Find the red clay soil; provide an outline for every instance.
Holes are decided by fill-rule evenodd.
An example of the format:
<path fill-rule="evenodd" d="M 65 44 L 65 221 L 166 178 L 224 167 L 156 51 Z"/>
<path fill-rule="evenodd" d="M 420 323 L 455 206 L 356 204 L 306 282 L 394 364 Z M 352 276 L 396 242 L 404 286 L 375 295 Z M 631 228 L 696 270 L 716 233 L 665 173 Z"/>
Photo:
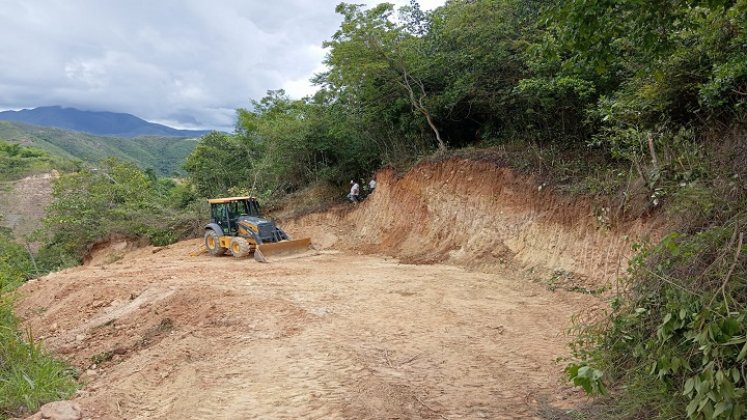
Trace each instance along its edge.
<path fill-rule="evenodd" d="M 160 248 L 129 249 L 126 244 L 97 249 L 86 266 L 71 268 L 28 283 L 22 289 L 16 310 L 47 349 L 83 371 L 81 390 L 75 398 L 87 418 L 121 419 L 366 418 L 538 418 L 546 408 L 571 409 L 585 398 L 566 382 L 558 358 L 567 356 L 568 329 L 574 314 L 602 308 L 601 298 L 550 285 L 548 273 L 563 271 L 568 279 L 602 287 L 623 270 L 631 241 L 646 231 L 642 224 L 611 232 L 596 224 L 589 203 L 559 198 L 506 171 L 484 162 L 450 161 L 418 167 L 399 179 L 391 171 L 379 174 L 379 189 L 366 202 L 285 222 L 284 227 L 295 238 L 310 234 L 318 250 L 261 264 L 249 259 L 187 255 L 202 243 L 198 239 Z"/>
<path fill-rule="evenodd" d="M 650 221 L 634 220 L 611 229 L 598 219 L 599 210 L 590 199 L 561 196 L 546 188 L 541 188 L 530 178 L 516 175 L 510 170 L 485 161 L 449 160 L 444 162 L 419 165 L 399 178 L 391 170 L 378 173 L 379 188 L 353 211 L 347 206 L 286 222 L 286 226 L 302 235 L 314 238 L 320 246 L 393 256 L 405 262 L 420 263 L 442 262 L 482 272 L 501 272 L 517 266 L 543 273 L 561 271 L 589 278 L 605 286 L 624 273 L 633 243 L 649 236 L 656 236 L 660 226 Z"/>

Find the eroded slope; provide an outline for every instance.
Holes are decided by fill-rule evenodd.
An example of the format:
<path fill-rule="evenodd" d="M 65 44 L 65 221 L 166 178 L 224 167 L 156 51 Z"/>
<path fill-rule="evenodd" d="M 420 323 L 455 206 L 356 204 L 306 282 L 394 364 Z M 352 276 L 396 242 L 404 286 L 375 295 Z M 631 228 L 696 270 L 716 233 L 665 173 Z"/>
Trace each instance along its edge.
<path fill-rule="evenodd" d="M 608 283 L 624 272 L 634 242 L 657 232 L 654 223 L 638 220 L 629 222 L 611 229 L 598 219 L 596 206 L 588 199 L 561 196 L 534 183 L 532 179 L 516 175 L 511 170 L 487 161 L 455 159 L 436 163 L 421 164 L 399 178 L 391 169 L 378 173 L 379 189 L 352 212 L 348 205 L 328 212 L 309 215 L 286 224 L 301 235 L 313 237 L 320 246 L 390 255 L 414 263 L 445 262 L 484 272 L 500 272 L 518 267 L 546 272 L 563 271 L 592 279 L 598 283 Z"/>

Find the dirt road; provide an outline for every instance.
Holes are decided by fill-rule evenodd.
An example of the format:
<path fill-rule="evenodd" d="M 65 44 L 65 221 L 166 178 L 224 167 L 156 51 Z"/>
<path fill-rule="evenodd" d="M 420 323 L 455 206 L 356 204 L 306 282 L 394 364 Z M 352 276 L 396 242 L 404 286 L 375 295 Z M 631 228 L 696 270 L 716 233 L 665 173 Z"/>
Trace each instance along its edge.
<path fill-rule="evenodd" d="M 96 257 L 90 265 L 58 272 L 23 286 L 18 312 L 52 351 L 79 367 L 85 386 L 76 398 L 87 418 L 130 419 L 359 418 L 536 418 L 542 405 L 569 407 L 582 397 L 565 382 L 557 357 L 567 355 L 565 332 L 575 311 L 596 303 L 592 296 L 558 290 L 553 293 L 543 283 L 529 281 L 519 272 L 501 275 L 477 273 L 446 265 L 405 265 L 387 257 L 326 251 L 259 264 L 250 259 L 186 255 L 201 241 L 185 241 L 164 249 L 144 248 L 129 252 L 112 248 Z"/>

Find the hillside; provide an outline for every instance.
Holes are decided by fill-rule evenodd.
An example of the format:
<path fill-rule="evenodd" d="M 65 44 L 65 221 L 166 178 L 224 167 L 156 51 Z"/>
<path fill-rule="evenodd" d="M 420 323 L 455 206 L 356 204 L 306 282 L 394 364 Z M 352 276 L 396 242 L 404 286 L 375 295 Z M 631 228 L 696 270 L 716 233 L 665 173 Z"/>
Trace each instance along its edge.
<path fill-rule="evenodd" d="M 23 243 L 27 240 L 26 236 L 31 234 L 34 230 L 39 228 L 47 206 L 52 198 L 52 182 L 58 174 L 54 173 L 41 173 L 28 176 L 12 182 L 0 182 L 0 213 L 3 217 L 0 221 L 0 227 L 8 227 L 12 232 L 14 237 Z"/>
<path fill-rule="evenodd" d="M 291 235 L 311 234 L 316 250 L 304 255 L 277 258 L 266 264 L 231 257 L 189 256 L 202 240 L 187 241 L 160 248 L 136 248 L 134 243 L 116 239 L 93 248 L 86 265 L 51 274 L 23 285 L 17 311 L 49 350 L 81 370 L 83 387 L 74 400 L 88 418 L 304 418 L 557 418 L 584 406 L 586 399 L 564 379 L 563 366 L 555 361 L 568 353 L 566 332 L 575 313 L 602 307 L 602 300 L 593 290 L 608 288 L 616 271 L 624 270 L 630 242 L 654 229 L 641 221 L 611 232 L 598 225 L 585 202 L 574 205 L 549 191 L 538 192 L 532 180 L 486 163 L 456 160 L 419 166 L 400 178 L 389 172 L 379 173 L 380 188 L 361 205 L 348 204 L 283 223 Z"/>
<path fill-rule="evenodd" d="M 99 136 L 126 137 L 151 136 L 174 137 L 199 137 L 210 132 L 205 130 L 181 130 L 158 124 L 149 122 L 130 114 L 124 113 L 85 111 L 72 108 L 64 108 L 57 105 L 17 111 L 0 111 L 0 120 L 17 122 L 32 125 L 76 131 Z"/>
<path fill-rule="evenodd" d="M 176 172 L 180 172 L 182 163 L 198 142 L 196 138 L 156 137 L 139 137 L 135 138 L 103 137 L 59 129 L 41 127 L 5 121 L 0 121 L 0 139 L 24 145 L 31 145 L 47 151 L 52 155 L 94 163 L 102 160 L 110 156 L 134 162 L 143 169 L 154 169 L 158 174 L 168 176 Z"/>

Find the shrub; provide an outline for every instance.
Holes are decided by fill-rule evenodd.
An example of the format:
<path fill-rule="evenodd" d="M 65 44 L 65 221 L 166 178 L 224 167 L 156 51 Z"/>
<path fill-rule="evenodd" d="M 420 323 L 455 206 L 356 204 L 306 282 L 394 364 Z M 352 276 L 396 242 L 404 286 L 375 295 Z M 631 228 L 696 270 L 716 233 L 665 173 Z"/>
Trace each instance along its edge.
<path fill-rule="evenodd" d="M 671 233 L 654 246 L 640 247 L 638 254 L 631 262 L 627 292 L 614 298 L 609 317 L 581 327 L 574 348 L 575 361 L 567 370 L 572 380 L 592 392 L 602 392 L 605 385 L 625 384 L 623 401 L 636 400 L 641 410 L 653 408 L 663 416 L 667 407 L 676 417 L 741 419 L 747 412 L 747 272 L 747 246 L 743 233 L 747 225 L 747 211 L 742 211 L 722 224 L 716 224 L 693 234 Z"/>

